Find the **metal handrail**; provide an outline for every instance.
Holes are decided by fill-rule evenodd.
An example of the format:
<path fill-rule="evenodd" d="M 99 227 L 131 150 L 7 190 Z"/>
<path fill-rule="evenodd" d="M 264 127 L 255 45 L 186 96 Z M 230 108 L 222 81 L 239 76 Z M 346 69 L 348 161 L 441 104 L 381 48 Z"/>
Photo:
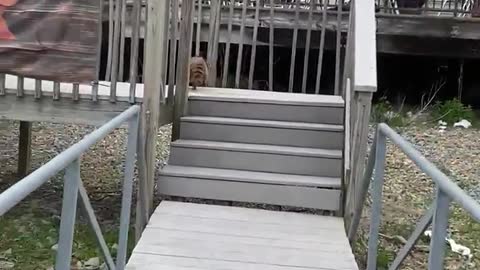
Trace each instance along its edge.
<path fill-rule="evenodd" d="M 63 198 L 58 247 L 56 258 L 55 269 L 59 270 L 70 269 L 74 229 L 78 195 L 86 213 L 107 266 L 111 270 L 123 270 L 126 260 L 127 244 L 133 188 L 133 182 L 136 154 L 138 128 L 140 107 L 138 105 L 134 105 L 82 139 L 24 178 L 11 187 L 0 194 L 0 216 L 2 216 L 26 197 L 33 192 L 59 172 L 65 169 Z M 116 267 L 115 265 L 101 231 L 80 176 L 80 157 L 93 145 L 104 138 L 115 129 L 120 127 L 124 122 L 128 122 L 128 134 L 122 197 L 122 202 Z"/>
<path fill-rule="evenodd" d="M 387 125 L 382 123 L 378 125 L 376 134 L 359 194 L 351 226 L 348 232 L 349 241 L 354 241 L 357 231 L 359 222 L 370 184 L 373 174 L 372 191 L 372 210 L 369 235 L 368 248 L 367 270 L 376 270 L 376 263 L 378 244 L 378 240 L 382 207 L 382 195 L 386 154 L 386 142 L 387 138 L 406 154 L 425 174 L 431 177 L 436 186 L 436 196 L 434 204 L 421 219 L 405 245 L 399 252 L 389 269 L 391 270 L 398 269 L 403 261 L 406 257 L 427 227 L 433 222 L 432 239 L 430 244 L 429 265 L 429 269 L 443 269 L 448 222 L 449 208 L 451 201 L 456 202 L 474 218 L 478 222 L 480 222 L 480 204 L 465 192 L 446 175 L 437 168 L 434 164 L 429 161 L 406 140 Z"/>

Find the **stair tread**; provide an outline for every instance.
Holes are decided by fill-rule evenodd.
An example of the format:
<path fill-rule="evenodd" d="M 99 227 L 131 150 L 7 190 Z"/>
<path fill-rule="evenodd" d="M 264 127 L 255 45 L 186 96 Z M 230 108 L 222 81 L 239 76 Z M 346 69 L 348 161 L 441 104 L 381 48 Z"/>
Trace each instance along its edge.
<path fill-rule="evenodd" d="M 262 172 L 239 170 L 222 169 L 201 167 L 181 166 L 167 165 L 160 172 L 161 175 L 169 176 L 206 179 L 214 179 L 230 181 L 244 182 L 261 183 L 266 184 L 287 185 L 332 188 L 341 188 L 341 182 L 340 178 L 311 176 L 284 174 Z"/>
<path fill-rule="evenodd" d="M 340 150 L 323 149 L 286 146 L 259 144 L 238 143 L 200 140 L 188 140 L 180 139 L 175 141 L 170 145 L 173 147 L 193 148 L 204 149 L 210 149 L 230 151 L 248 152 L 257 153 L 264 153 L 284 155 L 301 156 L 320 157 L 336 159 L 342 159 L 342 151 Z"/>
<path fill-rule="evenodd" d="M 278 128 L 291 129 L 312 130 L 327 131 L 336 131 L 340 132 L 344 130 L 343 125 L 326 124 L 322 124 L 302 122 L 277 121 L 271 120 L 246 119 L 238 118 L 219 117 L 201 116 L 185 116 L 181 118 L 181 121 L 186 122 L 203 123 L 207 123 L 227 125 L 247 126 L 262 127 Z"/>
<path fill-rule="evenodd" d="M 199 88 L 194 91 L 189 91 L 189 100 L 196 100 L 225 101 L 235 102 L 258 103 L 273 104 L 294 105 L 332 107 L 344 107 L 344 102 L 343 97 L 331 95 L 319 95 L 294 93 L 276 92 L 269 91 L 247 90 L 223 88 Z"/>

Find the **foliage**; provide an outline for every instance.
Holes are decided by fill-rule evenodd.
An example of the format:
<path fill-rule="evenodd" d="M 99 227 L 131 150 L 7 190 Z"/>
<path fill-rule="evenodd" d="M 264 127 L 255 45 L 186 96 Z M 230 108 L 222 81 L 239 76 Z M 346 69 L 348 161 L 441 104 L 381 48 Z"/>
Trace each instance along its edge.
<path fill-rule="evenodd" d="M 391 126 L 396 127 L 403 126 L 407 123 L 406 118 L 401 111 L 395 111 L 393 107 L 390 102 L 385 97 L 381 97 L 378 102 L 373 105 L 372 113 L 371 117 L 373 122 L 378 123 L 385 123 Z"/>
<path fill-rule="evenodd" d="M 434 107 L 432 111 L 432 116 L 437 120 L 442 120 L 446 122 L 450 125 L 454 123 L 463 119 L 467 120 L 471 122 L 474 120 L 474 114 L 472 108 L 463 104 L 456 98 L 442 102 L 438 102 Z"/>

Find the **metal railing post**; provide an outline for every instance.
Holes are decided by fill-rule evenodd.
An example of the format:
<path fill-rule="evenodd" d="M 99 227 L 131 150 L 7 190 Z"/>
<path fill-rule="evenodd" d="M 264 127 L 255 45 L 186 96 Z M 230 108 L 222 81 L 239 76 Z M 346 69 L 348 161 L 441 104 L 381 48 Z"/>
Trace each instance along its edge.
<path fill-rule="evenodd" d="M 386 151 L 386 137 L 379 128 L 377 131 L 377 139 L 376 144 L 374 174 L 372 197 L 372 219 L 371 219 L 369 236 L 368 245 L 368 249 L 367 270 L 376 270 L 378 239 L 381 219 L 382 203 L 382 197 L 384 178 L 385 163 Z"/>
<path fill-rule="evenodd" d="M 444 258 L 445 254 L 446 240 L 448 226 L 449 210 L 450 198 L 437 185 L 437 190 L 435 206 L 435 211 L 433 219 L 433 226 L 431 240 L 430 244 L 429 263 L 429 270 L 443 269 Z"/>
<path fill-rule="evenodd" d="M 138 116 L 129 120 L 127 147 L 124 178 L 123 185 L 122 204 L 120 220 L 120 225 L 118 245 L 117 258 L 116 270 L 123 270 L 126 264 L 126 259 L 128 243 L 128 237 L 130 221 L 131 206 L 132 202 L 133 184 L 136 156 L 137 140 L 139 119 Z"/>
<path fill-rule="evenodd" d="M 68 270 L 71 268 L 70 263 L 71 263 L 73 239 L 74 235 L 74 228 L 76 216 L 77 202 L 78 192 L 80 181 L 80 162 L 78 158 L 65 168 L 64 184 L 63 199 L 61 217 L 60 229 L 58 247 L 56 257 L 55 270 Z"/>

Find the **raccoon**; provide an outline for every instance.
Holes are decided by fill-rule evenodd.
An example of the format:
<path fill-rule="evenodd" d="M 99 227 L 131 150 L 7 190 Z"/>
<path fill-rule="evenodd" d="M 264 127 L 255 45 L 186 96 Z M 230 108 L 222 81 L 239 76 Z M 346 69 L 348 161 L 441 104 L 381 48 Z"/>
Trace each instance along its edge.
<path fill-rule="evenodd" d="M 194 90 L 195 90 L 197 86 L 203 86 L 203 87 L 207 86 L 208 68 L 207 64 L 204 58 L 203 57 L 195 56 L 197 57 L 192 57 L 190 64 L 190 76 L 189 80 L 190 86 L 191 84 Z"/>

